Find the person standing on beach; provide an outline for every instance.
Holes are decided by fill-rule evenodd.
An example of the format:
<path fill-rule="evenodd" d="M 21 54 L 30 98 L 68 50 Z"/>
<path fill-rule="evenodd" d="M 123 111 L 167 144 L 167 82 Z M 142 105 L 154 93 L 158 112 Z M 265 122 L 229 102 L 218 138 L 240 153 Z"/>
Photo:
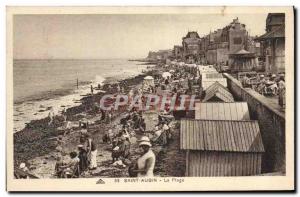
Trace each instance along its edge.
<path fill-rule="evenodd" d="M 147 131 L 146 130 L 146 124 L 144 118 L 141 117 L 140 126 L 140 130 L 143 132 Z"/>
<path fill-rule="evenodd" d="M 140 141 L 139 147 L 143 150 L 143 155 L 137 159 L 137 170 L 132 170 L 137 173 L 137 177 L 153 177 L 154 175 L 153 171 L 154 171 L 156 157 L 151 148 L 152 144 L 151 146 L 150 140 L 147 136 L 143 136 Z"/>
<path fill-rule="evenodd" d="M 87 153 L 83 146 L 84 145 L 78 145 L 78 149 L 79 153 L 78 157 L 79 159 L 79 166 L 80 172 L 82 172 L 86 171 L 89 165 Z"/>
<path fill-rule="evenodd" d="M 119 84 L 117 84 L 117 93 L 120 93 L 121 89 Z"/>
<path fill-rule="evenodd" d="M 54 118 L 54 111 L 52 106 L 50 110 L 50 111 L 48 115 L 48 117 L 50 118 L 50 122 L 49 120 L 48 124 L 49 125 L 53 124 Z"/>
<path fill-rule="evenodd" d="M 97 150 L 96 145 L 90 135 L 91 134 L 87 134 L 87 152 L 90 162 L 90 166 L 88 167 L 92 170 L 96 169 L 97 167 Z"/>
<path fill-rule="evenodd" d="M 91 94 L 93 94 L 93 86 L 91 85 L 90 89 L 91 87 Z"/>

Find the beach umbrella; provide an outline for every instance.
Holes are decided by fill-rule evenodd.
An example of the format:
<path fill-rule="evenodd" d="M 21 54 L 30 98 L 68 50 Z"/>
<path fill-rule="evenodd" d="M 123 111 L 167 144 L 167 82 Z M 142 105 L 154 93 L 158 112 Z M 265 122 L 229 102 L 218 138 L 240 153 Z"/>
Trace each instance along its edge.
<path fill-rule="evenodd" d="M 162 77 L 164 78 L 171 77 L 171 73 L 167 72 L 163 72 L 165 73 L 162 73 Z"/>
<path fill-rule="evenodd" d="M 146 80 L 152 80 L 155 79 L 151 76 L 147 76 L 143 79 Z"/>

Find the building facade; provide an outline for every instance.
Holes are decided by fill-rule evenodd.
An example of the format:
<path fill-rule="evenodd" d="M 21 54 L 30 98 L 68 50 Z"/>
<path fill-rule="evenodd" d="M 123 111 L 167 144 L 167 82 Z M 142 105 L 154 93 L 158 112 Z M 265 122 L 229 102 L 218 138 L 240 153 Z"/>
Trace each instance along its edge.
<path fill-rule="evenodd" d="M 197 32 L 195 31 L 190 31 L 192 32 L 188 32 L 186 36 L 182 38 L 183 56 L 184 59 L 186 63 L 195 63 L 199 61 L 200 49 L 200 44 L 201 40 Z"/>
<path fill-rule="evenodd" d="M 266 24 L 266 33 L 255 39 L 261 42 L 262 54 L 264 62 L 265 67 L 265 71 L 271 73 L 278 73 L 285 72 L 285 14 L 281 13 L 271 13 L 267 15 Z"/>
<path fill-rule="evenodd" d="M 223 28 L 210 33 L 208 36 L 209 43 L 208 44 L 206 52 L 207 63 L 210 64 L 217 64 L 228 65 L 229 57 L 230 54 L 235 53 L 243 49 L 247 49 L 251 47 L 253 47 L 254 43 L 249 42 L 249 38 L 247 30 L 245 25 L 240 23 L 238 19 L 239 18 L 236 18 L 227 26 Z"/>
<path fill-rule="evenodd" d="M 174 58 L 178 60 L 182 60 L 183 58 L 183 47 L 178 45 L 175 45 L 173 50 L 173 54 Z"/>
<path fill-rule="evenodd" d="M 246 50 L 253 54 L 261 56 L 260 42 L 253 38 L 249 36 L 245 25 L 239 22 L 238 18 L 236 18 L 228 25 L 224 27 L 211 32 L 207 35 L 200 37 L 196 31 L 189 31 L 186 36 L 182 38 L 182 46 L 175 45 L 172 51 L 172 56 L 166 50 L 155 52 L 150 52 L 148 56 L 155 56 L 155 59 L 162 60 L 166 59 L 166 56 L 171 57 L 180 61 L 184 61 L 186 63 L 190 63 L 207 64 L 216 65 L 222 70 L 226 70 L 225 67 L 230 66 L 230 55 L 242 50 Z M 223 66 L 225 68 L 220 68 Z"/>

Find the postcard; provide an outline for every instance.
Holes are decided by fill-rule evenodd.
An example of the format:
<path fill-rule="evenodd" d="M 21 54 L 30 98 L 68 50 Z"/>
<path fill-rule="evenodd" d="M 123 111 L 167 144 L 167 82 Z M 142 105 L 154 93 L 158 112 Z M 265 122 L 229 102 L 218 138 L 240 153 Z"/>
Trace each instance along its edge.
<path fill-rule="evenodd" d="M 8 7 L 7 12 L 7 148 L 7 191 L 94 191 L 98 192 L 135 191 L 290 191 L 295 190 L 294 121 L 294 7 L 167 7 L 21 7 Z"/>

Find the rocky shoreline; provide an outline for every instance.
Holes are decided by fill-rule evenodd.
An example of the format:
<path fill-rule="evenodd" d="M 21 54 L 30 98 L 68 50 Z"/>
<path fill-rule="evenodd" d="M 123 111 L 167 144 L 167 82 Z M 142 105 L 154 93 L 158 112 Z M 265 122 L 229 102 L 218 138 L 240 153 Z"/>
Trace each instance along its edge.
<path fill-rule="evenodd" d="M 63 125 L 63 117 L 60 115 L 55 116 L 53 125 L 49 126 L 48 124 L 49 120 L 49 117 L 38 120 L 34 120 L 27 124 L 25 128 L 18 132 L 14 134 L 14 165 L 17 166 L 22 162 L 26 162 L 31 159 L 47 154 L 54 151 L 57 146 L 56 138 L 61 135 L 63 135 L 64 131 L 57 129 Z M 97 93 L 92 96 L 86 96 L 81 99 L 82 104 L 78 106 L 72 107 L 67 109 L 66 113 L 68 120 L 73 121 L 79 120 L 80 116 L 79 114 L 83 112 L 87 109 L 92 107 L 92 103 L 100 100 L 104 93 Z M 136 85 L 142 82 L 144 76 L 149 73 L 144 73 L 135 77 L 126 79 L 119 82 L 125 84 L 125 92 L 129 92 L 130 86 Z M 104 85 L 103 90 L 107 91 L 107 85 Z"/>

